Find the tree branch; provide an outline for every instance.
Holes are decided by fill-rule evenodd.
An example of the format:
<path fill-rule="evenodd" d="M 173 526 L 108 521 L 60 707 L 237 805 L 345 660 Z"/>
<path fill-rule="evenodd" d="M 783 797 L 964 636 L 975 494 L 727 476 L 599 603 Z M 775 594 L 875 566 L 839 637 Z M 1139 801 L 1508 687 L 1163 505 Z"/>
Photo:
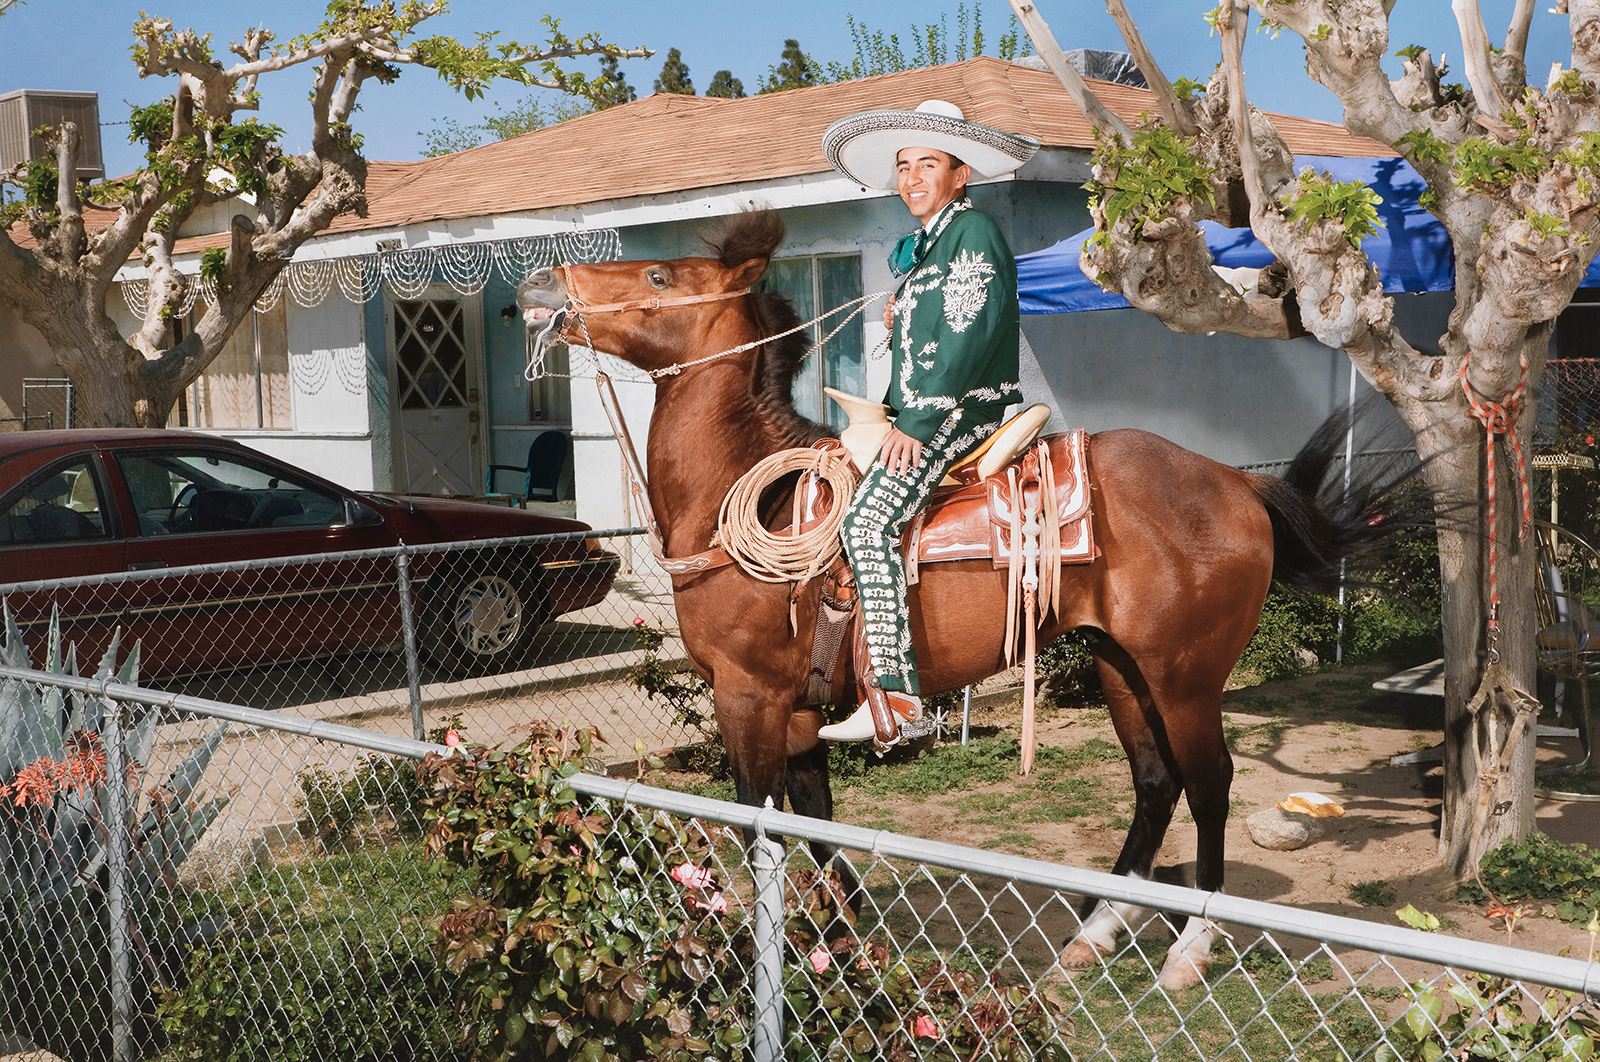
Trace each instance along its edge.
<path fill-rule="evenodd" d="M 1089 122 L 1103 133 L 1110 135 L 1120 135 L 1130 141 L 1134 132 L 1116 115 L 1103 105 L 1088 87 L 1066 57 L 1047 25 L 1029 0 L 1008 0 L 1026 30 L 1037 52 L 1044 60 L 1047 66 L 1058 79 Z"/>
<path fill-rule="evenodd" d="M 1525 61 L 1526 44 L 1531 24 L 1538 0 L 1518 0 L 1506 38 L 1504 51 L 1519 61 Z"/>
<path fill-rule="evenodd" d="M 1145 78 L 1169 127 L 1179 136 L 1187 139 L 1196 135 L 1197 130 L 1183 104 L 1145 44 L 1133 20 L 1126 9 L 1125 0 L 1106 0 L 1108 11 L 1116 22 L 1139 69 Z"/>
<path fill-rule="evenodd" d="M 57 235 L 58 252 L 63 262 L 74 262 L 82 251 L 85 233 L 84 223 L 78 191 L 77 178 L 79 135 L 77 125 L 72 122 L 63 122 L 59 128 L 56 147 L 57 161 L 57 207 L 60 217 Z"/>
<path fill-rule="evenodd" d="M 1600 0 L 1568 0 L 1560 5 L 1568 10 L 1573 51 L 1572 58 L 1574 68 L 1585 77 L 1591 79 L 1600 78 Z"/>
<path fill-rule="evenodd" d="M 1246 97 L 1242 65 L 1242 50 L 1248 23 L 1249 0 L 1228 0 L 1226 25 L 1222 27 L 1223 45 L 1222 60 L 1228 81 L 1228 99 L 1230 120 L 1235 132 L 1243 185 L 1250 202 L 1251 227 L 1258 230 L 1265 221 L 1268 203 L 1260 177 L 1260 163 L 1251 121 L 1250 106 Z"/>
<path fill-rule="evenodd" d="M 1478 108 L 1477 122 L 1499 136 L 1510 133 L 1499 117 L 1511 109 L 1511 105 L 1505 98 L 1493 73 L 1490 44 L 1477 0 L 1452 0 L 1452 8 L 1459 27 L 1464 49 L 1464 65 Z"/>

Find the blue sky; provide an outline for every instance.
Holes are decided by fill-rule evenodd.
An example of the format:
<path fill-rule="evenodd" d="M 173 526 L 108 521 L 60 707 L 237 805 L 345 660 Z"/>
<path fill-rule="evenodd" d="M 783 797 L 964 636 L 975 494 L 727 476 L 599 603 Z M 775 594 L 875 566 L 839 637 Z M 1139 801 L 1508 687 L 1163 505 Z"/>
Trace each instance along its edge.
<path fill-rule="evenodd" d="M 811 0 L 793 5 L 769 0 L 529 0 L 519 3 L 455 0 L 449 14 L 430 20 L 430 31 L 465 37 L 487 29 L 524 42 L 541 41 L 539 16 L 557 15 L 570 35 L 596 30 L 614 43 L 655 48 L 657 56 L 623 63 L 628 81 L 647 95 L 669 47 L 679 47 L 697 88 L 703 92 L 715 70 L 728 68 L 752 91 L 792 36 L 819 62 L 853 57 L 846 19 L 851 14 L 875 30 L 900 33 L 947 15 L 953 32 L 956 4 L 917 0 Z M 310 0 L 203 0 L 29 0 L 0 19 L 0 93 L 22 88 L 87 90 L 99 92 L 108 171 L 131 172 L 141 157 L 126 141 L 124 102 L 149 103 L 171 91 L 163 81 L 140 81 L 129 56 L 132 24 L 141 8 L 213 36 L 218 54 L 248 26 L 264 23 L 284 39 L 314 27 L 325 6 Z M 470 104 L 425 70 L 407 69 L 394 85 L 367 84 L 355 123 L 373 159 L 409 159 L 422 152 L 422 132 L 437 120 L 480 121 L 497 100 L 509 107 L 527 92 L 511 84 Z M 1254 33 L 1246 49 L 1246 69 L 1251 98 L 1262 107 L 1338 121 L 1338 102 L 1303 73 L 1303 53 L 1291 33 L 1276 39 Z M 1217 62 L 1217 42 L 1200 18 L 1216 0 L 1129 0 L 1130 8 L 1168 77 L 1204 78 Z M 1460 45 L 1446 0 L 1398 0 L 1391 27 L 1391 52 L 1408 43 L 1425 44 L 1460 72 Z M 1100 0 L 1039 0 L 1038 6 L 1064 47 L 1123 48 L 1120 38 Z M 309 74 L 292 69 L 262 79 L 263 118 L 286 128 L 286 145 L 298 151 L 306 123 Z M 1548 14 L 1540 3 L 1529 48 L 1529 67 L 1540 84 L 1553 59 L 1570 63 L 1566 18 Z M 1010 21 L 1010 8 L 999 0 L 981 3 L 990 54 Z M 1502 40 L 1515 0 L 1481 0 L 1493 40 Z"/>

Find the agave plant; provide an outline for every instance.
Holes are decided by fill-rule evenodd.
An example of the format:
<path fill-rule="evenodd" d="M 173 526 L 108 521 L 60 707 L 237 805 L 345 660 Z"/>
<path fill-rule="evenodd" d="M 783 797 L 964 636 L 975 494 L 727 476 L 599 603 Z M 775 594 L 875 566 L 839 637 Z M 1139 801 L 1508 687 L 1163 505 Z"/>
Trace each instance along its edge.
<path fill-rule="evenodd" d="M 157 707 L 125 704 L 121 730 L 126 772 L 122 778 L 108 777 L 103 736 L 110 705 L 104 698 L 22 680 L 0 678 L 0 940 L 7 955 L 0 965 L 0 1032 L 13 1031 L 74 1060 L 103 1057 L 108 1048 L 108 842 L 115 836 L 125 849 L 122 891 L 141 993 L 160 980 L 164 963 L 152 942 L 177 936 L 168 913 L 177 871 L 225 805 L 225 798 L 195 803 L 191 795 L 226 732 L 226 725 L 214 729 L 158 787 L 145 786 L 161 712 Z M 62 645 L 57 616 L 52 616 L 41 672 L 77 676 L 75 647 Z M 93 677 L 137 685 L 138 645 L 117 665 L 119 636 L 114 636 Z M 21 633 L 7 607 L 0 663 L 17 668 L 31 667 Z M 125 820 L 118 824 L 107 811 L 120 803 Z"/>

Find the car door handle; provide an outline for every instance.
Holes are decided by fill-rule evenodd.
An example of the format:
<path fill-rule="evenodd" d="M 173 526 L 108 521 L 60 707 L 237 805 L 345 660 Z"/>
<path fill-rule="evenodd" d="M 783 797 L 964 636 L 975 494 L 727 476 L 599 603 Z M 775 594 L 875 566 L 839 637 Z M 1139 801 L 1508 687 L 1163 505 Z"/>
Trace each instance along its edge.
<path fill-rule="evenodd" d="M 154 570 L 168 567 L 167 562 L 160 560 L 151 560 L 131 563 L 127 566 L 127 570 L 131 571 Z"/>

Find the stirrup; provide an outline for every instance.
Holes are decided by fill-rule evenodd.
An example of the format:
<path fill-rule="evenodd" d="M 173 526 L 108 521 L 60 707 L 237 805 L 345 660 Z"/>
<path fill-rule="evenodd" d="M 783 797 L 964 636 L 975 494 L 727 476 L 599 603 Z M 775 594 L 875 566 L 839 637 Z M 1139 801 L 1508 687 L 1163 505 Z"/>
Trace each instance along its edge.
<path fill-rule="evenodd" d="M 825 726 L 819 729 L 818 736 L 827 741 L 862 741 L 876 738 L 876 729 L 869 704 L 864 700 L 852 715 L 842 722 Z M 884 691 L 885 697 L 894 713 L 902 718 L 896 739 L 886 744 L 879 742 L 885 748 L 891 747 L 903 737 L 915 737 L 927 732 L 929 728 L 920 725 L 924 718 L 920 697 L 897 691 Z"/>

